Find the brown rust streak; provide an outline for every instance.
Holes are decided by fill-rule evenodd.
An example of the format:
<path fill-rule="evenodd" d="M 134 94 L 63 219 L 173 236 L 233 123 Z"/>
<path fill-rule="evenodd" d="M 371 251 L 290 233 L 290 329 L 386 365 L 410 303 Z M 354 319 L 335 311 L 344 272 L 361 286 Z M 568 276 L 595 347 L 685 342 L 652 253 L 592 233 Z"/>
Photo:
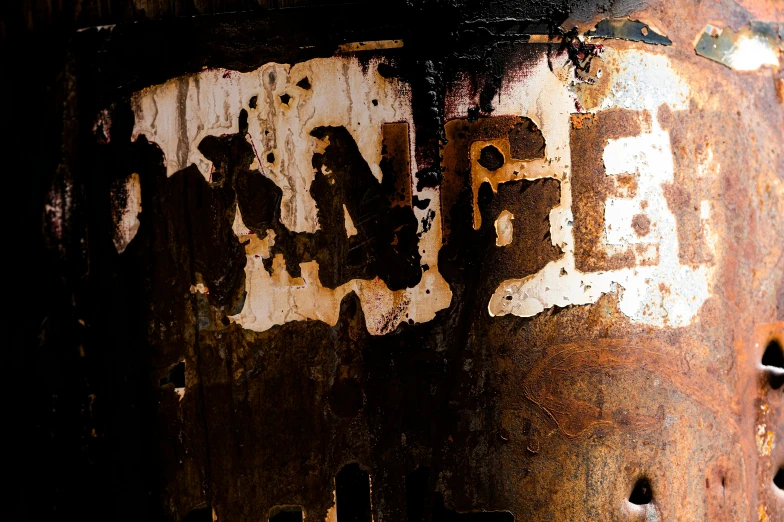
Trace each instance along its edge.
<path fill-rule="evenodd" d="M 650 126 L 651 116 L 648 112 L 631 111 L 622 109 L 612 109 L 589 117 L 573 118 L 570 137 L 572 164 L 572 184 L 574 223 L 575 261 L 578 270 L 588 272 L 635 267 L 635 255 L 632 249 L 609 255 L 602 244 L 605 233 L 604 204 L 609 196 L 629 197 L 629 193 L 636 190 L 636 182 L 633 186 L 627 179 L 615 180 L 606 175 L 602 159 L 603 152 L 608 140 L 640 135 L 645 128 Z"/>
<path fill-rule="evenodd" d="M 383 175 L 382 184 L 391 185 L 387 190 L 387 196 L 390 206 L 410 207 L 412 203 L 412 195 L 410 163 L 409 124 L 404 122 L 386 123 L 382 125 L 382 159 L 380 165 Z"/>
<path fill-rule="evenodd" d="M 718 179 L 718 173 L 713 170 L 720 160 L 726 160 L 720 149 L 722 140 L 718 138 L 727 130 L 716 127 L 712 122 L 717 115 L 703 111 L 693 110 L 683 114 L 671 111 L 665 104 L 658 109 L 658 119 L 664 129 L 669 130 L 675 166 L 673 182 L 664 184 L 663 190 L 669 208 L 675 217 L 677 225 L 679 252 L 679 261 L 683 264 L 694 265 L 714 262 L 713 255 L 710 251 L 700 218 L 700 200 L 705 199 L 715 199 L 710 193 L 716 191 L 714 186 Z M 702 178 L 697 175 L 701 162 L 706 173 Z"/>

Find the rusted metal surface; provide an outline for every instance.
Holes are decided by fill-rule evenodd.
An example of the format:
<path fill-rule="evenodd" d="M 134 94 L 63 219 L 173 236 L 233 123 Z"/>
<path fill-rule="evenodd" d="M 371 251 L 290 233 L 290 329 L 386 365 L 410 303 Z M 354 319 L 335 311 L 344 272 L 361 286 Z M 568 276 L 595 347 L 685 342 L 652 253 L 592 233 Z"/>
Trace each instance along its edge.
<path fill-rule="evenodd" d="M 389 19 L 360 24 L 351 9 L 326 8 L 146 26 L 83 31 L 74 39 L 65 116 L 63 157 L 41 200 L 44 238 L 56 272 L 74 292 L 72 322 L 74 345 L 91 365 L 100 341 L 114 347 L 99 358 L 111 369 L 133 364 L 139 420 L 117 426 L 137 426 L 139 443 L 120 436 L 104 409 L 119 403 L 125 385 L 85 385 L 72 393 L 83 398 L 88 453 L 102 440 L 116 452 L 136 447 L 139 463 L 127 462 L 151 496 L 143 516 L 151 520 L 318 520 L 346 522 L 633 520 L 784 521 L 784 386 L 784 110 L 779 33 L 764 32 L 766 56 L 752 56 L 729 41 L 715 57 L 705 42 L 784 25 L 782 8 L 774 2 L 675 4 L 635 2 L 608 10 L 603 4 L 430 5 L 415 3 L 389 10 Z M 172 55 L 150 60 L 163 41 L 173 43 Z M 67 142 L 69 121 L 79 140 Z M 332 15 L 330 31 L 318 22 Z M 730 28 L 714 35 L 705 26 Z M 442 30 L 424 21 L 441 19 Z"/>

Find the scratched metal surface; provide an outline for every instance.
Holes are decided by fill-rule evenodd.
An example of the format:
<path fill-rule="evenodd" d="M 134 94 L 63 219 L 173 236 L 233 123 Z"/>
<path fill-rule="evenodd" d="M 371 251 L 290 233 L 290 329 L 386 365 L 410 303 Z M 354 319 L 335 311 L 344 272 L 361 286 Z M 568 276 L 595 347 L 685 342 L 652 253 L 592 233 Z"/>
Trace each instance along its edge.
<path fill-rule="evenodd" d="M 144 450 L 117 433 L 105 412 L 128 390 L 118 383 L 81 391 L 90 414 L 79 422 L 97 459 L 109 458 L 92 438 L 119 452 L 127 443 L 142 455 L 135 471 L 150 492 L 148 520 L 265 520 L 297 505 L 309 521 L 570 520 L 784 521 L 784 491 L 776 474 L 784 465 L 784 355 L 784 82 L 781 70 L 784 11 L 775 1 L 700 4 L 629 2 L 625 7 L 573 4 L 561 11 L 527 2 L 505 18 L 503 2 L 491 3 L 487 17 L 477 5 L 411 5 L 359 29 L 356 10 L 334 12 L 334 31 L 319 24 L 330 8 L 145 25 L 83 30 L 73 41 L 63 129 L 64 154 L 43 198 L 43 236 L 56 270 L 81 299 L 72 313 L 97 334 L 83 342 L 90 362 L 96 342 L 107 342 L 106 365 L 132 364 L 140 421 L 115 421 L 124 429 L 135 425 Z M 336 477 L 355 462 L 368 474 L 370 503 L 353 513 Z M 427 20 L 444 8 L 445 27 L 428 34 Z"/>

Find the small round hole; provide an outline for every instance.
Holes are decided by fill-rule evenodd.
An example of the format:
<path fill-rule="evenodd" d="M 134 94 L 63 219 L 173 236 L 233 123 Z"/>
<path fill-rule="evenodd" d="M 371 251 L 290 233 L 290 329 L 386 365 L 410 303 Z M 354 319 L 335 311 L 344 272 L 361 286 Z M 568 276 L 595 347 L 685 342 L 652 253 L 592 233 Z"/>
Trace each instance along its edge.
<path fill-rule="evenodd" d="M 494 145 L 487 145 L 480 152 L 478 163 L 489 171 L 495 171 L 502 167 L 504 163 L 504 156 Z"/>
<path fill-rule="evenodd" d="M 268 153 L 266 158 L 268 163 L 274 163 L 275 159 L 274 153 L 270 152 L 271 153 Z"/>
<path fill-rule="evenodd" d="M 636 505 L 645 505 L 651 503 L 653 498 L 651 486 L 647 478 L 640 478 L 636 483 L 629 498 L 629 502 Z"/>
<path fill-rule="evenodd" d="M 778 340 L 772 339 L 767 345 L 762 357 L 761 364 L 767 367 L 771 388 L 778 389 L 784 385 L 784 350 Z"/>
<path fill-rule="evenodd" d="M 784 491 L 784 466 L 781 466 L 773 479 L 773 482 L 776 487 L 781 490 Z"/>

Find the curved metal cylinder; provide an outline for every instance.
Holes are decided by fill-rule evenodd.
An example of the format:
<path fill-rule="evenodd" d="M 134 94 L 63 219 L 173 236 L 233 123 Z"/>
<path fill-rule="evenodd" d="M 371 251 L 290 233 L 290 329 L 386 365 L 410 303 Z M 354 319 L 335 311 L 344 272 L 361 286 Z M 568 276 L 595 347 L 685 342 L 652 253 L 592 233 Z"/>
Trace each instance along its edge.
<path fill-rule="evenodd" d="M 77 92 L 90 108 L 93 141 L 80 154 L 103 158 L 95 170 L 110 180 L 113 258 L 121 286 L 138 284 L 142 321 L 132 327 L 149 350 L 162 509 L 171 520 L 294 520 L 352 522 L 637 520 L 784 521 L 784 78 L 781 73 L 784 15 L 774 1 L 713 4 L 631 2 L 625 7 L 510 5 L 411 6 L 364 25 L 354 12 L 338 9 L 325 30 L 329 10 L 313 8 L 141 29 L 85 30 L 79 64 L 100 64 L 96 72 L 83 72 Z M 146 70 L 143 58 L 112 65 L 112 58 L 139 44 L 144 59 L 161 42 L 179 42 L 174 58 Z M 108 52 L 91 59 L 96 41 Z M 52 212 L 48 224 L 61 223 L 62 213 Z"/>

